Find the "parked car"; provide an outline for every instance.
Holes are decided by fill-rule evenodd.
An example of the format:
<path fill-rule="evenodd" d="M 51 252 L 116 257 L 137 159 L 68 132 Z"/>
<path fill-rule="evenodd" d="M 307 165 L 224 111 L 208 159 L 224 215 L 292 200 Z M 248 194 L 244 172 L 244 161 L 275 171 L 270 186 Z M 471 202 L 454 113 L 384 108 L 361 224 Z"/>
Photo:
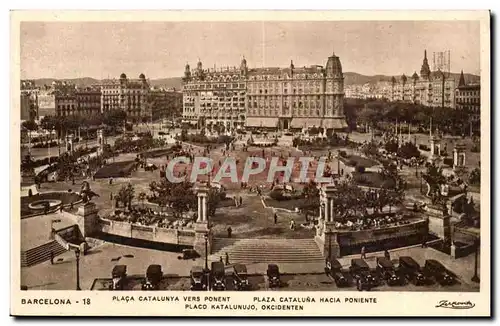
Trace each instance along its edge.
<path fill-rule="evenodd" d="M 213 291 L 223 291 L 226 289 L 225 278 L 225 267 L 223 262 L 212 262 L 211 267 L 211 286 Z"/>
<path fill-rule="evenodd" d="M 127 266 L 125 265 L 115 265 L 112 271 L 112 285 L 110 285 L 110 290 L 124 290 L 125 288 L 126 279 L 127 273 Z"/>
<path fill-rule="evenodd" d="M 436 260 L 431 259 L 426 261 L 424 267 L 424 273 L 430 277 L 434 278 L 440 285 L 450 285 L 455 282 L 455 278 L 451 274 L 440 262 Z"/>
<path fill-rule="evenodd" d="M 207 290 L 207 281 L 203 268 L 200 266 L 193 266 L 191 269 L 190 273 L 191 281 L 191 290 L 194 291 L 203 291 Z"/>
<path fill-rule="evenodd" d="M 279 287 L 281 286 L 280 275 L 279 267 L 275 264 L 268 264 L 267 272 L 268 282 L 270 288 Z"/>
<path fill-rule="evenodd" d="M 146 280 L 144 284 L 142 286 L 142 290 L 160 290 L 160 284 L 162 280 L 163 276 L 162 268 L 160 265 L 152 264 L 154 265 L 149 265 L 146 272 Z"/>
<path fill-rule="evenodd" d="M 400 256 L 399 259 L 399 269 L 398 267 L 399 272 L 405 276 L 409 281 L 418 286 L 426 284 L 427 280 L 424 274 L 422 273 L 420 265 L 410 256 Z"/>
<path fill-rule="evenodd" d="M 372 274 L 368 265 L 365 260 L 357 258 L 359 259 L 351 259 L 351 265 L 349 268 L 350 273 L 355 281 L 356 282 L 356 286 L 359 291 L 369 290 L 376 286 L 377 284 L 376 278 Z"/>
<path fill-rule="evenodd" d="M 233 282 L 235 290 L 246 290 L 250 289 L 250 284 L 248 280 L 248 277 L 246 265 L 240 264 L 235 264 L 233 267 Z"/>
<path fill-rule="evenodd" d="M 333 278 L 335 282 L 338 287 L 344 287 L 349 286 L 349 282 L 342 270 L 342 267 L 340 263 L 336 258 L 331 257 L 326 259 L 325 268 L 325 273 L 329 276 Z"/>
<path fill-rule="evenodd" d="M 392 286 L 397 285 L 403 285 L 404 283 L 404 279 L 399 276 L 396 272 L 394 265 L 391 260 L 385 257 L 377 257 L 377 268 L 376 268 L 382 279 L 384 279 L 388 285 Z"/>

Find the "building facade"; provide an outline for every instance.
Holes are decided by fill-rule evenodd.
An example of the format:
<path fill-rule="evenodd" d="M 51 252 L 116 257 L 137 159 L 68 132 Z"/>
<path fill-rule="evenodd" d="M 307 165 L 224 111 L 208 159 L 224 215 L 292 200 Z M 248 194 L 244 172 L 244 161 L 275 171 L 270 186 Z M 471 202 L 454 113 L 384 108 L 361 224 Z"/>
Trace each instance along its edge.
<path fill-rule="evenodd" d="M 418 104 L 431 107 L 445 107 L 454 108 L 455 104 L 455 79 L 444 72 L 439 71 L 431 72 L 427 57 L 427 53 L 425 49 L 423 61 L 419 76 L 416 72 L 409 78 L 403 74 L 398 80 L 393 76 L 391 83 L 391 101 L 399 101 Z"/>
<path fill-rule="evenodd" d="M 21 80 L 20 105 L 20 110 L 21 120 L 35 120 L 39 119 L 38 104 L 38 98 L 39 90 L 36 86 L 34 80 Z"/>
<path fill-rule="evenodd" d="M 469 115 L 472 122 L 478 122 L 480 118 L 481 100 L 480 102 L 481 97 L 480 84 L 466 84 L 464 76 L 462 70 L 460 77 L 458 86 L 455 91 L 456 109 L 462 110 L 466 111 Z"/>
<path fill-rule="evenodd" d="M 147 96 L 149 92 L 149 83 L 146 79 L 144 74 L 140 74 L 139 79 L 129 79 L 123 72 L 119 79 L 108 79 L 103 81 L 100 86 L 101 92 L 101 112 L 104 112 L 112 110 L 122 110 L 126 112 L 128 117 L 134 118 L 145 117 L 151 117 L 151 111 L 147 103 Z"/>
<path fill-rule="evenodd" d="M 182 92 L 176 90 L 156 89 L 151 89 L 149 93 L 147 98 L 147 102 L 151 107 L 152 114 L 153 120 L 164 118 L 173 118 L 178 117 L 182 115 L 183 99 Z"/>
<path fill-rule="evenodd" d="M 75 95 L 77 106 L 77 110 L 78 114 L 85 115 L 90 115 L 97 114 L 101 112 L 101 92 L 99 88 L 95 87 L 88 87 L 84 88 L 75 90 Z"/>
<path fill-rule="evenodd" d="M 189 64 L 186 65 L 183 80 L 183 121 L 192 124 L 196 124 L 202 127 L 212 127 L 218 125 L 230 129 L 243 127 L 245 123 L 246 79 L 246 71 L 232 67 L 217 69 L 203 69 L 202 63 L 199 61 L 195 70 L 191 71 Z"/>
<path fill-rule="evenodd" d="M 326 67 L 320 66 L 315 66 L 296 68 L 291 61 L 289 68 L 249 68 L 245 59 L 242 60 L 239 69 L 235 67 L 216 70 L 203 70 L 201 61 L 197 63 L 197 67 L 193 72 L 187 64 L 183 80 L 183 118 L 185 122 L 196 123 L 202 127 L 209 127 L 215 125 L 221 125 L 230 129 L 243 127 L 280 129 L 320 127 L 327 129 L 341 129 L 346 127 L 343 109 L 344 89 L 344 79 L 339 57 L 332 55 L 327 60 Z"/>

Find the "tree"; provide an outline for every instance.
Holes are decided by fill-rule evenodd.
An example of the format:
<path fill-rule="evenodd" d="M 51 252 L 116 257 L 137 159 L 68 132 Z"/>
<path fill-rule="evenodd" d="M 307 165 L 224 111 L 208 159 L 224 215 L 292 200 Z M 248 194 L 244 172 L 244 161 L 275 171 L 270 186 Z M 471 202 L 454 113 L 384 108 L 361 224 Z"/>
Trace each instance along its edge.
<path fill-rule="evenodd" d="M 117 200 L 118 201 L 124 204 L 124 206 L 131 210 L 131 204 L 134 197 L 134 194 L 135 190 L 133 185 L 129 183 L 130 184 L 124 185 L 122 186 L 119 191 L 116 198 Z"/>
<path fill-rule="evenodd" d="M 31 132 L 31 131 L 35 131 L 39 128 L 38 127 L 37 123 L 33 120 L 26 120 L 28 121 L 23 121 L 21 125 L 23 128 Z"/>
<path fill-rule="evenodd" d="M 306 218 L 306 222 L 310 213 L 315 216 L 319 215 L 320 199 L 320 191 L 316 182 L 312 180 L 302 189 L 302 196 L 304 197 L 304 201 L 300 208 L 304 211 Z"/>
<path fill-rule="evenodd" d="M 145 192 L 140 192 L 138 196 L 138 198 L 141 202 L 141 203 L 144 208 L 144 203 L 146 199 L 147 196 Z"/>
<path fill-rule="evenodd" d="M 481 180 L 481 173 L 480 169 L 476 167 L 474 170 L 472 170 L 469 176 L 469 180 L 470 184 L 477 185 L 479 185 Z"/>
<path fill-rule="evenodd" d="M 409 142 L 407 142 L 400 147 L 398 151 L 398 156 L 399 156 L 406 159 L 414 158 L 412 157 L 419 158 L 420 156 L 420 152 L 417 147 L 413 143 Z"/>

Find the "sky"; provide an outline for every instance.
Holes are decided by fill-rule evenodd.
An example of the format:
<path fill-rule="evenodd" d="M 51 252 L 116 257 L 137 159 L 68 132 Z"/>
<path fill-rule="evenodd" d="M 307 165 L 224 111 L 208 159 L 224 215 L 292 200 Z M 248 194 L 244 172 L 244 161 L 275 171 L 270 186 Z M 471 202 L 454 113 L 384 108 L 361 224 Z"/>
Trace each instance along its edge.
<path fill-rule="evenodd" d="M 21 22 L 20 50 L 22 79 L 50 78 L 62 79 L 87 77 L 98 78 L 118 78 L 122 72 L 136 79 L 141 72 L 151 79 L 182 76 L 187 62 L 193 69 L 200 58 L 205 68 L 238 66 L 244 56 L 250 67 L 287 67 L 292 59 L 295 66 L 325 65 L 328 57 L 333 53 L 340 57 L 344 72 L 355 72 L 366 75 L 395 75 L 419 73 L 425 49 L 432 69 L 432 52 L 451 50 L 451 71 L 480 74 L 479 21 L 367 21 L 285 22 L 258 21 L 252 22 Z"/>

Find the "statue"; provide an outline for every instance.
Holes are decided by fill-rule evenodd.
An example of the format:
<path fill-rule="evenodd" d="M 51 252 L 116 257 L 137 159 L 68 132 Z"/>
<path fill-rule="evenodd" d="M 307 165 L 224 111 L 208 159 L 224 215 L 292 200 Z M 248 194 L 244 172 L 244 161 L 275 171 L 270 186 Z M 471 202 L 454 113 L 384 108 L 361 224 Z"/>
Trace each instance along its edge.
<path fill-rule="evenodd" d="M 90 202 L 93 197 L 99 197 L 99 195 L 92 191 L 90 187 L 90 184 L 86 181 L 84 181 L 81 188 L 80 195 L 82 197 L 83 203 L 85 203 Z"/>

